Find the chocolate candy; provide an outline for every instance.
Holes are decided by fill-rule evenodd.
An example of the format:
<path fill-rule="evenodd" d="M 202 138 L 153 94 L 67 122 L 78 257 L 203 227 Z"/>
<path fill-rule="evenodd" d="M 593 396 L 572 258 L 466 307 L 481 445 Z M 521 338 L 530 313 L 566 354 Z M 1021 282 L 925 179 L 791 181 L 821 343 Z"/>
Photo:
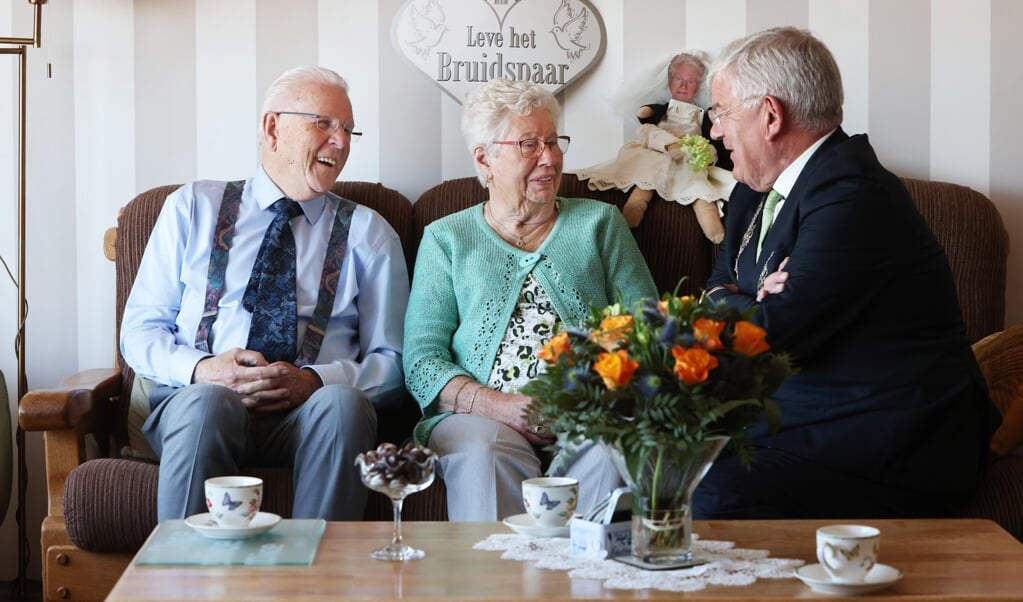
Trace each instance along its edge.
<path fill-rule="evenodd" d="M 434 466 L 433 462 L 434 454 L 430 449 L 416 444 L 410 443 L 401 448 L 391 442 L 380 443 L 375 450 L 371 450 L 358 455 L 357 462 L 362 472 L 362 480 L 369 488 L 379 491 L 400 491 L 411 485 L 416 486 L 429 481 L 433 475 Z"/>

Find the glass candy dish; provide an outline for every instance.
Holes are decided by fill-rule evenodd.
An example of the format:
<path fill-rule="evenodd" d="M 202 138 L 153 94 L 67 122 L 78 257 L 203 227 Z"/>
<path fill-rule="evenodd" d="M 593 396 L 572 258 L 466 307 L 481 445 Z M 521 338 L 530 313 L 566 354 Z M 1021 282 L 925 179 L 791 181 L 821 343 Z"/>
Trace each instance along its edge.
<path fill-rule="evenodd" d="M 426 552 L 416 549 L 404 544 L 401 529 L 401 516 L 403 500 L 408 495 L 422 490 L 433 484 L 436 459 L 432 451 L 425 447 L 410 443 L 401 448 L 392 443 L 381 443 L 376 449 L 362 453 L 356 458 L 356 464 L 359 468 L 362 482 L 368 488 L 389 497 L 392 501 L 394 518 L 392 541 L 389 545 L 371 552 L 371 557 L 383 560 L 403 561 L 423 558 Z"/>

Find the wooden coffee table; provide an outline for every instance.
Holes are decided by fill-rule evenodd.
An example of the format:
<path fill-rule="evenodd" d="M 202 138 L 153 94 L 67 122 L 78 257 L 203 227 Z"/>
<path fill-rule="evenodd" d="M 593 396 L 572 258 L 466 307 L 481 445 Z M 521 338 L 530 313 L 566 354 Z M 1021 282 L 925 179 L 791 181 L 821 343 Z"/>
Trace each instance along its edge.
<path fill-rule="evenodd" d="M 705 590 L 683 594 L 653 590 L 614 590 L 602 588 L 600 581 L 570 579 L 566 572 L 536 568 L 535 563 L 501 559 L 499 552 L 473 551 L 472 545 L 493 533 L 511 532 L 501 523 L 406 522 L 403 526 L 406 542 L 427 551 L 426 559 L 401 563 L 372 560 L 368 553 L 390 541 L 391 523 L 385 522 L 329 523 L 312 567 L 171 567 L 129 566 L 107 598 L 108 602 L 191 600 L 409 600 L 416 601 L 469 600 L 478 601 L 624 599 L 663 600 L 726 600 L 805 599 L 833 600 L 837 597 L 817 593 L 797 579 L 763 579 L 747 587 L 710 586 Z M 881 528 L 883 535 L 881 561 L 902 571 L 904 578 L 886 590 L 868 595 L 871 600 L 955 601 L 968 600 L 1023 600 L 1023 545 L 992 521 L 969 519 L 940 520 L 881 520 L 861 521 Z M 838 521 L 787 520 L 783 521 L 695 521 L 693 530 L 706 540 L 734 541 L 737 547 L 769 550 L 773 557 L 801 559 L 813 564 L 815 528 Z"/>

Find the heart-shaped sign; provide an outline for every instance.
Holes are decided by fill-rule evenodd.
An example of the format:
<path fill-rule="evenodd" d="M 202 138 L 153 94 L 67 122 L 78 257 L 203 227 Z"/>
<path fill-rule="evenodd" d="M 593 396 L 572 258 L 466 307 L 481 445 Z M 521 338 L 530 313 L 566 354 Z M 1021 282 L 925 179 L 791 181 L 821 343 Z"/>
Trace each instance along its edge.
<path fill-rule="evenodd" d="M 553 93 L 559 92 L 597 64 L 604 54 L 606 34 L 602 17 L 588 0 L 408 0 L 399 10 L 392 23 L 392 42 L 401 54 L 460 104 L 467 93 L 482 83 L 500 77 L 537 83 Z"/>

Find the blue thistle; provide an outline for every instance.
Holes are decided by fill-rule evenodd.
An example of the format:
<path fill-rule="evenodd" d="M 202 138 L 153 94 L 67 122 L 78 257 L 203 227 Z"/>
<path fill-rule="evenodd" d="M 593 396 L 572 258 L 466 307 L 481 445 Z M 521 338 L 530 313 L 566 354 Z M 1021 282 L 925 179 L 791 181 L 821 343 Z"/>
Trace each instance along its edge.
<path fill-rule="evenodd" d="M 661 391 L 663 380 L 658 374 L 644 374 L 634 384 L 636 392 L 643 398 L 651 398 Z"/>
<path fill-rule="evenodd" d="M 579 386 L 591 383 L 591 378 L 587 370 L 580 367 L 574 367 L 566 370 L 563 376 L 563 387 L 565 391 L 572 393 L 577 391 Z"/>
<path fill-rule="evenodd" d="M 669 345 L 674 343 L 679 331 L 679 321 L 675 318 L 669 318 L 664 324 L 661 330 L 659 339 L 661 343 Z"/>

